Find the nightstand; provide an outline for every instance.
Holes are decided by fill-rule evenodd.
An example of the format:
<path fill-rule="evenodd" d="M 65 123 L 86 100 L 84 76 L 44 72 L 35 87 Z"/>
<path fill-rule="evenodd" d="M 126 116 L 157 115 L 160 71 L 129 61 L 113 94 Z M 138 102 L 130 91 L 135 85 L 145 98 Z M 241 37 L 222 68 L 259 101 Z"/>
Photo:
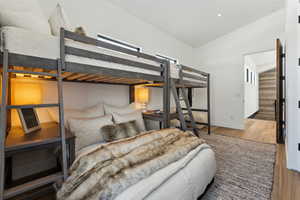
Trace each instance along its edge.
<path fill-rule="evenodd" d="M 158 121 L 159 123 L 160 130 L 162 128 L 163 114 L 163 112 L 145 111 L 147 112 L 143 112 L 143 118 L 146 120 Z M 177 119 L 178 119 L 178 113 L 171 113 L 170 116 L 170 120 Z"/>
<path fill-rule="evenodd" d="M 41 129 L 26 135 L 21 127 L 13 127 L 9 133 L 6 139 L 5 147 L 6 167 L 6 186 L 10 187 L 14 184 L 12 180 L 12 156 L 25 152 L 33 151 L 43 149 L 54 149 L 61 146 L 61 141 L 59 135 L 59 127 L 57 123 L 45 123 L 41 125 Z M 66 139 L 68 154 L 68 165 L 71 165 L 75 158 L 75 136 L 70 133 L 71 132 L 66 131 Z M 32 179 L 38 178 L 38 175 L 33 175 Z M 23 179 L 30 179 L 30 177 L 26 177 Z M 15 182 L 23 182 L 22 180 Z"/>

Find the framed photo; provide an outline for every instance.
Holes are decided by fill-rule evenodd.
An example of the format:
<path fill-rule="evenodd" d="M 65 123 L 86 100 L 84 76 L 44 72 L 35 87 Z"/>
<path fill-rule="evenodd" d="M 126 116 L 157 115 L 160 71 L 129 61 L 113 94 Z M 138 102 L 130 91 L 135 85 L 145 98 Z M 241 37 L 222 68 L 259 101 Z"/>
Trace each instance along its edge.
<path fill-rule="evenodd" d="M 40 129 L 41 128 L 39 119 L 35 109 L 33 108 L 21 108 L 17 110 L 20 118 L 23 129 L 26 134 Z"/>

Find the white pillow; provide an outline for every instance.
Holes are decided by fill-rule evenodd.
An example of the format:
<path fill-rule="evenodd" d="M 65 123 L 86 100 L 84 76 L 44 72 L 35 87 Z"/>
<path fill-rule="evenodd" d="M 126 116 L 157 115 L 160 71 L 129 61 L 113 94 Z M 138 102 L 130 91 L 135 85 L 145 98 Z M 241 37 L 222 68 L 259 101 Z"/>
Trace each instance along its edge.
<path fill-rule="evenodd" d="M 124 114 L 116 113 L 112 113 L 114 120 L 117 124 L 131 121 L 135 121 L 137 126 L 139 130 L 139 132 L 143 132 L 146 131 L 145 124 L 143 119 L 142 112 L 140 110 L 136 110 L 136 111 L 130 113 Z"/>
<path fill-rule="evenodd" d="M 1 27 L 5 26 L 9 26 L 21 28 L 32 31 L 38 33 L 46 34 L 50 34 L 50 28 L 48 23 L 46 20 L 40 19 L 35 15 L 33 13 L 27 12 L 6 11 L 5 11 L 1 11 L 0 14 L 0 23 Z"/>
<path fill-rule="evenodd" d="M 49 21 L 50 26 L 52 34 L 52 35 L 57 36 L 61 35 L 60 34 L 60 29 L 63 28 L 67 30 L 73 31 L 72 30 L 72 28 L 68 18 L 64 10 L 60 5 L 61 4 L 57 4 L 56 8 L 55 9 L 51 15 L 48 21 Z"/>
<path fill-rule="evenodd" d="M 102 103 L 98 103 L 98 104 L 85 109 L 65 109 L 64 116 L 65 120 L 65 124 L 67 127 L 67 120 L 70 118 L 90 118 L 99 117 L 104 115 L 104 110 L 103 105 Z M 50 116 L 52 120 L 58 123 L 59 121 L 59 111 L 58 107 L 54 107 L 52 108 L 48 108 L 48 111 Z"/>
<path fill-rule="evenodd" d="M 78 118 L 90 118 L 102 116 L 104 115 L 104 111 L 103 104 L 101 103 L 99 103 L 95 105 L 84 109 L 65 109 L 65 114 L 67 117 Z"/>
<path fill-rule="evenodd" d="M 125 106 L 116 106 L 105 104 L 104 105 L 104 109 L 106 114 L 111 114 L 116 113 L 121 114 L 125 114 L 134 112 L 136 110 L 135 108 L 135 104 L 133 103 Z"/>
<path fill-rule="evenodd" d="M 113 124 L 112 117 L 111 115 L 106 115 L 104 116 L 95 118 L 77 119 L 72 118 L 68 120 L 70 131 L 76 136 L 75 143 L 75 147 L 76 151 L 78 151 L 83 148 L 96 143 L 102 142 L 104 141 L 103 136 L 101 133 L 101 128 L 104 126 Z"/>

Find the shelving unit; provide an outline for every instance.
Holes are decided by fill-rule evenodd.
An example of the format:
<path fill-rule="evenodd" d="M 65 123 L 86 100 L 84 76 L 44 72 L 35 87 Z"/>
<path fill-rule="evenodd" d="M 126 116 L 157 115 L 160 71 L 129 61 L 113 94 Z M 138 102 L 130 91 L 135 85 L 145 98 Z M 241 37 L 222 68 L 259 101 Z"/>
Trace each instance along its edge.
<path fill-rule="evenodd" d="M 36 72 L 32 71 L 18 70 L 10 69 L 8 63 L 8 51 L 4 49 L 3 56 L 2 79 L 1 120 L 0 123 L 1 130 L 0 128 L 1 133 L 7 132 L 8 122 L 8 113 L 11 109 L 30 108 L 38 108 L 55 107 L 59 107 L 59 117 L 60 121 L 59 126 L 59 133 L 62 152 L 62 172 L 46 176 L 12 188 L 4 190 L 5 178 L 5 155 L 6 151 L 5 146 L 6 134 L 0 134 L 0 140 L 1 144 L 0 151 L 0 162 L 2 163 L 0 166 L 1 169 L 0 174 L 0 199 L 8 199 L 23 193 L 60 180 L 66 180 L 68 173 L 67 153 L 66 146 L 66 139 L 64 126 L 63 99 L 61 60 L 57 60 L 57 73 Z M 8 99 L 10 91 L 9 85 L 10 77 L 10 73 L 18 73 L 38 75 L 55 77 L 57 81 L 58 91 L 58 104 L 43 104 L 21 105 L 9 105 L 9 99 Z"/>

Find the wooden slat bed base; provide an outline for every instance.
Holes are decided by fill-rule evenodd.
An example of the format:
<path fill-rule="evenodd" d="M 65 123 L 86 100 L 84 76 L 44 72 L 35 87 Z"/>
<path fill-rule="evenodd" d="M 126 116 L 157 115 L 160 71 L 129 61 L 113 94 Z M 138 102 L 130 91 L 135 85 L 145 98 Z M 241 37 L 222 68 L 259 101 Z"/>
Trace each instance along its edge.
<path fill-rule="evenodd" d="M 65 79 L 70 80 L 75 80 L 79 78 L 81 78 L 87 76 L 87 74 L 76 74 L 78 73 L 74 74 L 70 76 L 69 76 Z"/>
<path fill-rule="evenodd" d="M 181 87 L 190 88 L 207 88 L 207 85 L 205 84 L 190 84 L 192 83 L 181 84 L 177 83 L 176 86 L 177 88 Z M 163 87 L 163 83 L 157 83 L 153 84 L 145 84 L 145 86 L 150 87 L 159 87 L 159 88 Z"/>
<path fill-rule="evenodd" d="M 120 74 L 116 73 L 116 75 L 112 74 L 106 74 L 104 75 L 100 74 L 86 73 L 80 71 L 78 72 L 63 72 L 62 76 L 64 80 L 64 81 L 73 82 L 80 82 L 85 83 L 83 82 L 92 83 L 105 83 L 112 84 L 129 85 L 142 84 L 147 83 L 147 80 L 141 79 L 139 79 L 139 74 L 137 73 L 135 77 L 129 78 L 123 78 Z M 198 88 L 206 88 L 207 86 L 206 82 L 208 78 L 196 77 L 192 77 L 198 79 L 198 81 L 185 81 L 183 86 L 177 83 L 177 87 Z M 37 72 L 46 72 L 52 74 L 58 73 L 55 71 L 57 70 L 52 70 L 48 68 L 23 67 L 21 66 L 14 66 L 13 69 L 16 70 L 23 70 Z M 162 81 L 160 77 L 152 75 L 145 75 L 147 76 L 151 79 L 154 77 L 158 82 Z M 162 87 L 162 85 L 154 85 L 150 87 Z M 40 79 L 46 78 L 43 76 L 38 76 L 39 80 Z M 47 77 L 47 80 L 55 79 L 56 78 Z M 121 70 L 120 70 L 120 73 L 127 73 Z M 199 80 L 204 82 L 198 82 Z M 192 75 L 187 75 L 190 76 Z"/>
<path fill-rule="evenodd" d="M 156 75 L 134 72 L 123 70 L 116 70 L 108 68 L 99 67 L 93 66 L 70 63 L 65 63 L 66 71 L 62 75 L 64 81 L 72 82 L 103 83 L 113 84 L 128 85 L 143 83 L 147 83 L 147 81 L 156 81 L 160 82 L 164 80 L 160 75 Z M 10 66 L 15 66 L 10 69 L 28 71 L 54 74 L 57 73 L 56 69 L 58 60 L 40 58 L 36 57 L 22 55 L 10 53 L 8 58 Z M 141 68 L 151 69 L 157 73 L 161 72 L 162 68 L 152 66 L 147 64 L 142 64 Z M 40 79 L 55 80 L 55 78 L 47 77 L 36 73 L 34 77 L 29 74 L 24 75 L 24 77 L 32 77 Z M 162 60 L 152 57 L 151 60 L 160 61 Z M 128 64 L 137 65 L 139 64 L 136 62 L 131 62 Z M 0 59 L 2 62 L 3 55 L 0 51 Z M 16 73 L 12 73 L 13 77 L 16 77 Z M 145 59 L 150 58 L 150 57 L 146 56 L 145 55 Z M 25 66 L 31 66 L 29 67 L 23 67 Z M 0 67 L 0 72 L 2 69 Z M 105 75 L 105 78 L 102 76 Z"/>
<path fill-rule="evenodd" d="M 101 83 L 113 84 L 128 85 L 133 85 L 142 83 L 146 83 L 148 81 L 141 79 L 133 79 L 117 77 L 104 75 L 100 75 L 81 73 L 63 72 L 62 76 L 64 79 L 64 81 L 72 82 Z M 21 73 L 23 71 L 27 71 L 32 72 L 36 75 L 38 75 L 38 77 L 33 77 L 35 78 L 41 80 L 39 79 L 51 80 L 55 80 L 55 77 L 50 77 L 51 74 L 55 74 L 58 73 L 54 70 L 48 70 L 33 68 L 16 66 L 12 67 L 13 70 L 17 70 Z M 30 74 L 25 73 L 22 77 L 30 77 Z M 12 73 L 14 74 L 13 78 L 14 77 L 18 78 L 15 74 L 17 73 Z M 48 75 L 50 76 L 45 76 Z"/>

